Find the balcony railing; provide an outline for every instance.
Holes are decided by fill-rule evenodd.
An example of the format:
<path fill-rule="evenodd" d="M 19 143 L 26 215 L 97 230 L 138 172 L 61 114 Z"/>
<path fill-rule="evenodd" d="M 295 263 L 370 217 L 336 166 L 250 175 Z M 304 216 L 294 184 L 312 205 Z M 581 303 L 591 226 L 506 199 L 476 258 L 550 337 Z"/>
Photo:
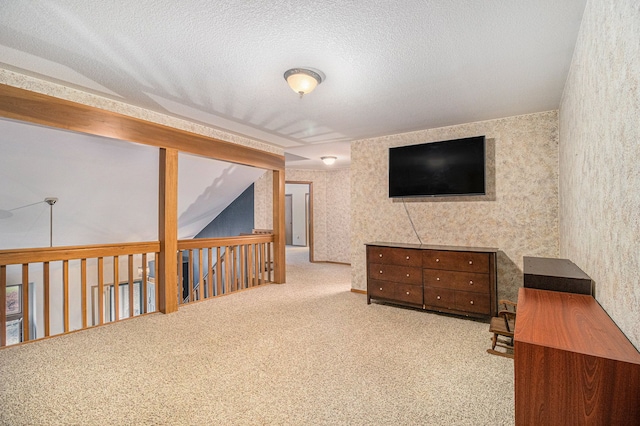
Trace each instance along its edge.
<path fill-rule="evenodd" d="M 178 282 L 182 284 L 182 293 L 179 299 L 179 304 L 189 303 L 246 289 L 272 281 L 273 234 L 259 235 L 255 234 L 235 237 L 184 240 L 178 241 Z"/>
<path fill-rule="evenodd" d="M 157 282 L 160 242 L 150 242 L 66 247 L 0 250 L 0 347 L 66 333 L 155 312 L 159 296 Z M 273 234 L 221 238 L 185 240 L 178 241 L 178 275 L 175 282 L 176 296 L 179 304 L 189 303 L 227 294 L 272 282 Z"/>

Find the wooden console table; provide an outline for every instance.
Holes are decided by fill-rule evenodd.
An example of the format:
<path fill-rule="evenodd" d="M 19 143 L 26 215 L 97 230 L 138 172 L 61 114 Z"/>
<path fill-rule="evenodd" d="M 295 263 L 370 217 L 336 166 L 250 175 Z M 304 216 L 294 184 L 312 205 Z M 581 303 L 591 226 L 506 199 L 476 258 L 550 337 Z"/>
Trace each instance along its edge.
<path fill-rule="evenodd" d="M 640 425 L 640 354 L 592 296 L 526 288 L 521 288 L 519 293 L 514 352 L 515 384 L 515 416 L 517 425 Z"/>

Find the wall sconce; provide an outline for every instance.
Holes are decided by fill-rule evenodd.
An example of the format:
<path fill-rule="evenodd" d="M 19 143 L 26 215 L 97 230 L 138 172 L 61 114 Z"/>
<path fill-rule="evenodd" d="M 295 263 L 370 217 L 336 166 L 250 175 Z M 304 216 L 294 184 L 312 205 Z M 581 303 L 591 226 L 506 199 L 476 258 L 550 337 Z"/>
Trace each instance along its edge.
<path fill-rule="evenodd" d="M 333 156 L 324 156 L 320 158 L 326 165 L 330 165 L 334 164 L 337 159 L 337 157 Z"/>
<path fill-rule="evenodd" d="M 313 91 L 323 80 L 323 76 L 318 72 L 309 69 L 301 68 L 288 69 L 284 74 L 284 78 L 290 86 L 295 92 L 300 94 L 300 99 L 304 95 Z"/>

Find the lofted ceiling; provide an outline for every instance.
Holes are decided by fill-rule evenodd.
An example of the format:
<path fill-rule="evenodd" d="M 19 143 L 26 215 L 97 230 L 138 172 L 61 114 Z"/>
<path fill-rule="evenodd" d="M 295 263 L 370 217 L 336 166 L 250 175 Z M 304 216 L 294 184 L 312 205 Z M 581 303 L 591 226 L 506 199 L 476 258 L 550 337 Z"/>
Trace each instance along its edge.
<path fill-rule="evenodd" d="M 158 240 L 158 150 L 154 147 L 45 127 L 0 118 L 0 249 L 50 246 L 50 206 L 43 201 L 48 197 L 59 198 L 53 206 L 53 246 L 62 246 L 147 241 Z M 265 172 L 260 169 L 207 159 L 180 153 L 178 160 L 178 239 L 191 238 L 201 230 L 250 185 Z"/>
<path fill-rule="evenodd" d="M 88 2 L 83 0 L 14 0 L 0 4 L 0 67 L 15 71 L 261 140 L 286 149 L 292 167 L 321 167 L 320 155 L 338 155 L 336 167 L 349 166 L 348 145 L 353 140 L 555 109 L 559 106 L 586 0 L 410 0 L 395 2 L 384 0 L 298 1 L 278 0 L 265 2 L 192 0 L 182 2 L 158 0 Z M 283 74 L 288 68 L 306 66 L 321 70 L 327 78 L 314 92 L 301 99 L 286 85 Z"/>
<path fill-rule="evenodd" d="M 189 0 L 180 2 L 164 0 L 114 0 L 98 2 L 79 0 L 7 0 L 0 2 L 0 69 L 8 70 L 263 141 L 286 150 L 286 167 L 324 169 L 350 166 L 350 141 L 418 130 L 557 109 L 568 72 L 586 0 L 408 0 L 396 3 L 388 0 L 290 1 Z M 157 152 L 148 147 L 0 119 L 0 248 L 48 246 L 48 206 L 39 202 L 50 196 L 61 198 L 54 208 L 54 245 L 105 243 L 156 239 L 157 229 Z M 260 170 L 181 155 L 179 167 L 179 238 L 192 237 L 261 174 Z M 312 93 L 301 98 L 288 87 L 282 75 L 292 67 L 309 67 L 323 71 L 327 79 Z M 326 167 L 319 159 L 326 154 L 339 157 L 335 165 Z M 37 201 L 32 207 L 5 212 Z"/>

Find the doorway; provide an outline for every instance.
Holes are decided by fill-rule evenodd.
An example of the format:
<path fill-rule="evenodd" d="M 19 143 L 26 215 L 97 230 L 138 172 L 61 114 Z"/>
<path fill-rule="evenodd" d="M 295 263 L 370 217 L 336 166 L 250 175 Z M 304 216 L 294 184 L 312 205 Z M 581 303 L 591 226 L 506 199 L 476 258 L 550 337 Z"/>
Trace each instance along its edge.
<path fill-rule="evenodd" d="M 309 261 L 313 262 L 314 243 L 313 230 L 313 186 L 312 182 L 306 181 L 285 181 L 285 236 L 286 244 L 295 247 L 308 247 L 309 255 Z M 290 238 L 288 233 L 289 222 L 291 227 Z"/>
<path fill-rule="evenodd" d="M 293 245 L 293 204 L 292 206 L 293 194 L 285 194 L 285 245 Z"/>

